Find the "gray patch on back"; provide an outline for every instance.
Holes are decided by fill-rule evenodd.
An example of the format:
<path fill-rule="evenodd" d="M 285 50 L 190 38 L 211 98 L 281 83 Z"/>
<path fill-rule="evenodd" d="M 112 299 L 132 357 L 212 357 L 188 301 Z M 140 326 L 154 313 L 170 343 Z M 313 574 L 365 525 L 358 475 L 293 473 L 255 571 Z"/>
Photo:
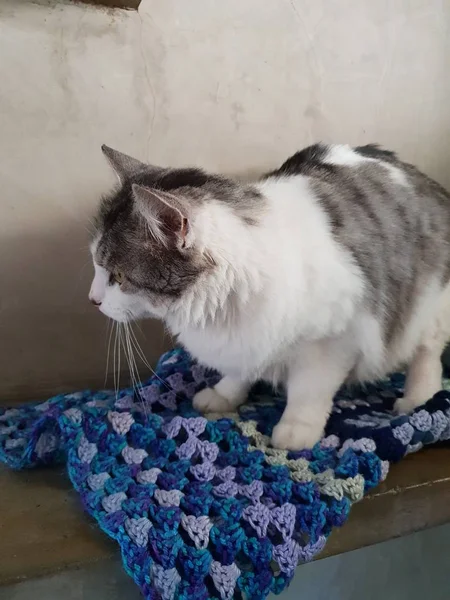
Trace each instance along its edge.
<path fill-rule="evenodd" d="M 450 280 L 450 195 L 438 184 L 412 166 L 398 160 L 395 154 L 373 145 L 359 147 L 354 150 L 369 160 L 353 166 L 344 166 L 325 163 L 328 146 L 317 144 L 296 154 L 268 176 L 277 177 L 302 174 L 308 177 L 311 187 L 328 216 L 335 239 L 350 252 L 366 279 L 368 306 L 384 326 L 385 341 L 389 344 L 407 323 L 416 298 L 432 280 L 436 280 L 443 286 Z M 402 171 L 409 185 L 403 186 L 394 180 L 390 171 L 379 160 Z"/>

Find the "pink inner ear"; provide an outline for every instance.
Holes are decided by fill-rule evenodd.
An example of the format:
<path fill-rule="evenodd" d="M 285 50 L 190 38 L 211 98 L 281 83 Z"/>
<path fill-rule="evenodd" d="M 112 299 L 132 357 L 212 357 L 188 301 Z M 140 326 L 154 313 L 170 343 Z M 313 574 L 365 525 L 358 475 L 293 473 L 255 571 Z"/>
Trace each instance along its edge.
<path fill-rule="evenodd" d="M 166 206 L 161 209 L 160 213 L 159 218 L 163 225 L 163 227 L 166 233 L 174 234 L 183 238 L 185 237 L 184 230 L 185 226 L 184 224 L 185 218 L 181 215 L 179 211 L 170 206 Z"/>
<path fill-rule="evenodd" d="M 173 205 L 168 204 L 161 208 L 161 220 L 163 221 L 165 229 L 170 233 L 174 234 L 182 240 L 182 246 L 185 247 L 185 240 L 189 230 L 189 223 L 187 218 L 182 214 L 180 209 Z"/>
<path fill-rule="evenodd" d="M 173 195 L 159 190 L 154 190 L 133 184 L 133 192 L 137 207 L 140 212 L 146 219 L 156 238 L 164 243 L 164 238 L 171 237 L 181 240 L 182 247 L 185 247 L 186 238 L 189 232 L 189 221 L 185 214 L 182 202 Z"/>
<path fill-rule="evenodd" d="M 189 228 L 189 224 L 187 218 L 183 217 L 182 220 L 181 232 L 181 236 L 183 240 L 183 244 L 184 244 L 186 236 L 187 236 Z"/>

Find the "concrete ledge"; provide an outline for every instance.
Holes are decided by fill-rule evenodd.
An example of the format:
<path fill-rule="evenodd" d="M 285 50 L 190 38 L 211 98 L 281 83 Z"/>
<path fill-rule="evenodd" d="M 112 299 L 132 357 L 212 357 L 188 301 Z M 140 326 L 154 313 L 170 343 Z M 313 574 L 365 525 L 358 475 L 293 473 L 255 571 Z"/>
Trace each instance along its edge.
<path fill-rule="evenodd" d="M 59 572 L 71 568 L 77 568 L 119 555 L 118 546 L 101 532 L 93 521 L 83 512 L 79 498 L 71 488 L 63 468 L 18 472 L 12 472 L 2 468 L 0 474 L 0 584 L 8 584 L 22 580 Z M 343 528 L 333 533 L 321 557 L 331 556 L 450 522 L 450 447 L 434 447 L 408 457 L 392 468 L 387 480 L 352 509 L 350 518 Z"/>

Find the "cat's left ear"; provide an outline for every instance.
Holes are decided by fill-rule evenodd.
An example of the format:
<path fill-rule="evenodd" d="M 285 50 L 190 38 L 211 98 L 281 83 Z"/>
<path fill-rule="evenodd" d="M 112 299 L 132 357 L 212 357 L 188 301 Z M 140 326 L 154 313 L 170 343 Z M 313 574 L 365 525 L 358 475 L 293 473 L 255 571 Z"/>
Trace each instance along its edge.
<path fill-rule="evenodd" d="M 102 145 L 101 149 L 117 176 L 121 184 L 123 184 L 137 174 L 144 172 L 155 176 L 163 171 L 164 169 L 160 167 L 144 163 L 128 155 L 113 149 L 105 145 Z"/>
<path fill-rule="evenodd" d="M 145 170 L 149 167 L 140 161 L 130 156 L 116 150 L 105 145 L 101 145 L 101 150 L 116 174 L 121 184 L 123 184 L 126 179 L 141 171 Z"/>
<path fill-rule="evenodd" d="M 163 191 L 147 188 L 137 184 L 133 184 L 132 189 L 136 207 L 138 211 L 147 221 L 150 231 L 155 239 L 162 244 L 167 247 L 175 244 L 180 249 L 188 248 L 193 242 L 193 234 L 191 226 L 192 216 L 192 210 L 190 204 L 184 197 Z"/>

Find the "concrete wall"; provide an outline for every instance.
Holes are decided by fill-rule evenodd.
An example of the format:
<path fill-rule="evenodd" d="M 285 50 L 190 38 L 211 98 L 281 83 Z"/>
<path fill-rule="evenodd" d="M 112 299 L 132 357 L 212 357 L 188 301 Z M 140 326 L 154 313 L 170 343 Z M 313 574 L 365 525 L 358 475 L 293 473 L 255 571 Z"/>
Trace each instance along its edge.
<path fill-rule="evenodd" d="M 86 298 L 91 272 L 88 250 L 90 219 L 99 196 L 114 180 L 98 149 L 103 142 L 157 164 L 196 164 L 226 173 L 245 173 L 274 167 L 298 148 L 317 140 L 357 143 L 377 141 L 395 149 L 450 188 L 450 3 L 445 0 L 234 0 L 223 2 L 172 0 L 143 0 L 139 13 L 43 1 L 35 4 L 22 0 L 0 0 L 0 284 L 0 398 L 4 401 L 43 396 L 58 390 L 103 384 L 106 354 L 106 320 L 89 306 Z M 152 361 L 165 346 L 160 327 L 148 322 L 146 349 Z"/>

